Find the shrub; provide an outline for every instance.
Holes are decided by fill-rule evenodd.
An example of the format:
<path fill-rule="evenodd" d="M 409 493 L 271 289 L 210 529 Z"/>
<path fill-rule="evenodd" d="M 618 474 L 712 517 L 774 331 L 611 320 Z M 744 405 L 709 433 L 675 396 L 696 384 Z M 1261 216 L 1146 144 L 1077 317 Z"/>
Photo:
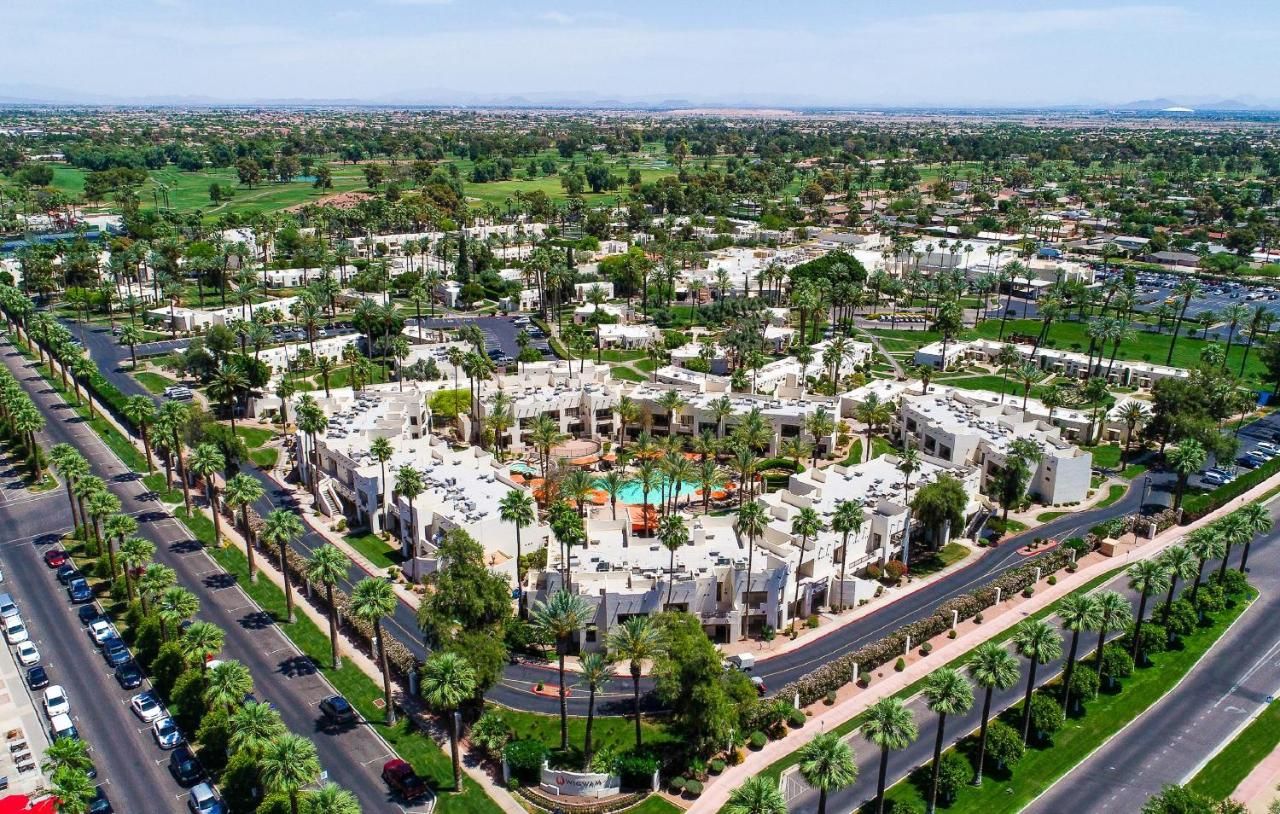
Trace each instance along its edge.
<path fill-rule="evenodd" d="M 547 754 L 547 750 L 544 744 L 537 740 L 527 739 L 509 742 L 506 746 L 503 753 L 513 776 L 519 778 L 522 783 L 535 784 L 539 781 L 542 764 Z"/>
<path fill-rule="evenodd" d="M 905 659 L 903 657 L 899 657 L 896 661 L 894 667 L 895 671 L 900 672 L 904 670 L 906 665 Z"/>
<path fill-rule="evenodd" d="M 994 762 L 995 768 L 1003 770 L 1011 769 L 1024 755 L 1025 747 L 1018 731 L 1008 724 L 997 719 L 991 722 L 988 729 L 987 752 L 988 759 Z"/>
<path fill-rule="evenodd" d="M 1127 650 L 1118 644 L 1113 643 L 1108 645 L 1103 649 L 1102 666 L 1102 674 L 1109 688 L 1113 688 L 1119 679 L 1128 677 L 1132 674 L 1134 667 L 1133 659 Z"/>
<path fill-rule="evenodd" d="M 806 716 L 803 710 L 795 709 L 788 714 L 788 724 L 793 728 L 798 728 L 803 727 L 806 722 Z"/>
<path fill-rule="evenodd" d="M 824 698 L 824 705 L 830 706 L 834 704 L 837 698 L 837 693 L 833 690 L 827 692 Z"/>
<path fill-rule="evenodd" d="M 1034 587 L 1028 586 L 1022 590 L 1022 596 L 1025 598 L 1030 598 L 1034 595 L 1035 591 Z"/>
<path fill-rule="evenodd" d="M 1056 575 L 1050 575 L 1046 580 L 1048 585 L 1053 586 L 1057 584 L 1057 579 Z"/>
<path fill-rule="evenodd" d="M 1226 606 L 1226 599 L 1222 588 L 1215 584 L 1202 585 L 1196 597 L 1195 607 L 1203 614 L 1210 615 L 1222 611 Z"/>
<path fill-rule="evenodd" d="M 757 730 L 752 732 L 748 741 L 750 748 L 757 751 L 763 748 L 767 742 L 768 739 L 765 733 Z"/>
<path fill-rule="evenodd" d="M 483 752 L 491 759 L 499 759 L 512 736 L 512 729 L 497 712 L 487 709 L 474 724 L 469 735 L 470 741 L 480 747 Z"/>
<path fill-rule="evenodd" d="M 1167 614 L 1164 606 L 1161 606 L 1153 617 L 1163 624 L 1172 636 L 1177 637 L 1185 636 L 1194 631 L 1198 623 L 1198 616 L 1196 611 L 1189 600 L 1181 598 L 1170 604 Z"/>
<path fill-rule="evenodd" d="M 883 576 L 883 571 L 878 563 L 871 563 L 866 568 L 866 575 L 868 579 L 878 580 Z"/>
<path fill-rule="evenodd" d="M 520 783 L 518 779 L 514 777 L 510 777 L 508 780 L 506 785 L 508 790 L 513 792 L 517 791 L 520 787 Z"/>
<path fill-rule="evenodd" d="M 1232 569 L 1227 571 L 1224 578 L 1220 580 L 1218 572 L 1214 572 L 1210 577 L 1211 584 L 1222 589 L 1226 595 L 1232 597 L 1244 595 L 1248 589 L 1248 582 L 1244 575 L 1237 570 Z"/>
<path fill-rule="evenodd" d="M 982 613 L 978 613 L 973 617 L 975 624 L 982 624 L 984 620 L 984 617 Z"/>
<path fill-rule="evenodd" d="M 819 625 L 819 617 L 815 615 L 811 615 L 807 618 L 806 623 L 807 627 L 811 629 L 816 629 Z"/>
<path fill-rule="evenodd" d="M 885 810 L 886 814 L 925 814 L 924 808 L 919 804 L 913 801 L 895 800 L 886 801 Z"/>
<path fill-rule="evenodd" d="M 615 768 L 621 779 L 623 786 L 629 788 L 650 789 L 653 773 L 659 769 L 658 759 L 649 755 L 639 755 L 632 752 L 619 757 L 615 764 Z"/>
<path fill-rule="evenodd" d="M 1058 701 L 1041 691 L 1033 694 L 1031 706 L 1031 727 L 1038 741 L 1049 742 L 1054 734 L 1065 724 L 1065 717 Z"/>
<path fill-rule="evenodd" d="M 942 755 L 939 766 L 939 776 L 938 793 L 946 805 L 954 801 L 959 791 L 973 776 L 973 770 L 969 761 L 956 750 L 949 750 Z"/>
<path fill-rule="evenodd" d="M 687 794 L 692 797 L 697 797 L 703 792 L 703 784 L 697 780 L 690 780 L 685 783 L 684 789 Z"/>
<path fill-rule="evenodd" d="M 862 670 L 859 676 L 858 683 L 864 688 L 868 686 L 871 680 L 872 676 L 871 672 L 868 670 Z"/>
<path fill-rule="evenodd" d="M 948 639 L 952 640 L 956 639 L 958 634 L 956 630 L 952 629 L 952 630 L 948 631 Z"/>
<path fill-rule="evenodd" d="M 676 776 L 669 779 L 668 785 L 673 794 L 679 795 L 682 792 L 686 785 L 686 781 L 684 777 L 680 776 Z"/>
<path fill-rule="evenodd" d="M 888 580 L 893 583 L 898 583 L 907 572 L 907 566 L 898 560 L 890 560 L 885 567 L 885 575 Z"/>
<path fill-rule="evenodd" d="M 1095 671 L 1082 664 L 1078 664 L 1073 671 L 1070 685 L 1072 702 L 1078 711 L 1084 700 L 1096 698 L 1100 684 L 1098 677 Z"/>
<path fill-rule="evenodd" d="M 726 766 L 725 761 L 720 759 L 714 759 L 709 763 L 710 772 L 713 774 L 718 775 L 722 773 Z"/>
<path fill-rule="evenodd" d="M 932 643 L 926 641 L 920 648 L 920 652 L 922 655 L 927 657 L 932 651 L 933 647 Z"/>

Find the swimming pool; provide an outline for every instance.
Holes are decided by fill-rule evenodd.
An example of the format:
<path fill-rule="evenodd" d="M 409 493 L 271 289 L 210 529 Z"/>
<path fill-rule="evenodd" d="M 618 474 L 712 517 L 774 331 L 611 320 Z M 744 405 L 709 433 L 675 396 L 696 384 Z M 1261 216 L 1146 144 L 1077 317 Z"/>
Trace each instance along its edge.
<path fill-rule="evenodd" d="M 644 504 L 644 494 L 641 485 L 636 481 L 632 480 L 625 485 L 618 495 L 618 502 L 636 505 Z M 695 493 L 701 487 L 697 482 L 689 481 L 682 481 L 679 485 L 678 492 L 679 496 L 686 497 Z M 659 502 L 662 496 L 662 487 L 656 483 L 649 493 L 649 503 L 654 506 Z M 603 489 L 603 481 L 597 481 L 597 486 Z M 659 479 L 659 484 L 665 479 Z M 669 492 L 666 497 L 670 498 Z"/>
<path fill-rule="evenodd" d="M 528 476 L 537 476 L 537 470 L 529 464 L 523 461 L 514 461 L 509 467 L 511 472 Z"/>

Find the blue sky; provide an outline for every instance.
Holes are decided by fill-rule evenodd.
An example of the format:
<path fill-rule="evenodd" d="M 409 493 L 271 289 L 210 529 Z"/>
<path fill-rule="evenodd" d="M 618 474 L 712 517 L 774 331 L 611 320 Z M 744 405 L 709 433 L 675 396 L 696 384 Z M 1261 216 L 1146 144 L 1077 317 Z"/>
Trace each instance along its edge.
<path fill-rule="evenodd" d="M 275 97 L 387 99 L 435 94 L 559 94 L 590 97 L 847 104 L 1040 104 L 1127 101 L 1150 96 L 1280 98 L 1280 3 L 1200 0 L 1154 4 L 1043 1 L 821 0 L 683 0 L 272 0 L 13 0 L 5 9 L 7 36 L 0 52 L 0 95 L 28 85 L 116 96 L 185 95 L 244 100 Z"/>

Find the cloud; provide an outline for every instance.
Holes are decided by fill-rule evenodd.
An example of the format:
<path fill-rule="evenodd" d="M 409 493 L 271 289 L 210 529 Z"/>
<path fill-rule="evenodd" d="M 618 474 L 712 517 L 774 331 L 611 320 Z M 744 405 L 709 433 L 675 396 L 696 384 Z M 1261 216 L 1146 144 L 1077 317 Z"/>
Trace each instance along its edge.
<path fill-rule="evenodd" d="M 538 15 L 538 19 L 548 22 L 564 25 L 569 25 L 575 22 L 576 18 L 566 13 L 559 11 L 546 11 Z"/>

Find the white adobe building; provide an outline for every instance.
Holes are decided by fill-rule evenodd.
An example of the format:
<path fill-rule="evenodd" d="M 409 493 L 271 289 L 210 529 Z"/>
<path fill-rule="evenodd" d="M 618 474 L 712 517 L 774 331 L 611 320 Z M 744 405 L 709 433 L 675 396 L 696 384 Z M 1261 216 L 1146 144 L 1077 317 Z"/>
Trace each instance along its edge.
<path fill-rule="evenodd" d="M 1087 354 L 1044 347 L 1036 348 L 1020 344 L 1011 344 L 1025 359 L 1031 361 L 1043 370 L 1081 380 L 1094 376 L 1103 377 L 1109 384 L 1150 389 L 1157 381 L 1168 378 L 1187 378 L 1190 374 L 1186 369 L 1152 363 L 1118 359 L 1111 363 L 1105 358 L 1093 358 L 1092 368 Z M 917 350 L 914 358 L 916 363 L 942 368 L 944 364 L 948 367 L 971 360 L 992 364 L 1006 344 L 992 340 L 981 339 L 967 342 L 950 342 L 944 354 L 941 342 L 932 343 Z"/>
<path fill-rule="evenodd" d="M 610 378 L 610 368 L 606 365 L 597 366 L 591 362 L 548 361 L 527 364 L 518 374 L 499 378 L 496 387 L 490 385 L 481 400 L 479 418 L 482 422 L 488 418 L 499 392 L 509 396 L 512 425 L 503 435 L 503 449 L 519 453 L 526 449 L 524 434 L 540 416 L 548 416 L 557 422 L 561 433 L 579 438 L 613 438 L 617 424 L 616 408 L 623 393 L 622 384 Z"/>
<path fill-rule="evenodd" d="M 194 332 L 203 331 L 214 325 L 226 325 L 238 319 L 251 320 L 254 313 L 265 310 L 277 310 L 287 316 L 292 306 L 299 299 L 293 296 L 251 304 L 229 306 L 225 308 L 198 309 L 179 306 L 154 308 L 146 312 L 151 322 L 158 322 L 166 328 L 182 332 Z"/>

